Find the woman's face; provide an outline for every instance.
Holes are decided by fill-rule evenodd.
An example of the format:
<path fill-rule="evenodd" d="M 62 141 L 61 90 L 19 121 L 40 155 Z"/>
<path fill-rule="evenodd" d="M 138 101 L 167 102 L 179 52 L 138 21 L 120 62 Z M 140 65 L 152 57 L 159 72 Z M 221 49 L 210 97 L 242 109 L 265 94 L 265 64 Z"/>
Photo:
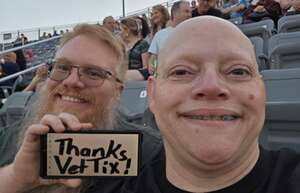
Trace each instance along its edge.
<path fill-rule="evenodd" d="M 152 14 L 151 19 L 153 24 L 159 24 L 163 18 L 163 16 L 162 12 L 158 11 L 160 10 L 154 9 L 152 12 Z"/>
<path fill-rule="evenodd" d="M 129 29 L 126 25 L 122 24 L 120 24 L 120 36 L 124 42 L 125 41 L 126 41 L 128 37 L 129 33 Z"/>

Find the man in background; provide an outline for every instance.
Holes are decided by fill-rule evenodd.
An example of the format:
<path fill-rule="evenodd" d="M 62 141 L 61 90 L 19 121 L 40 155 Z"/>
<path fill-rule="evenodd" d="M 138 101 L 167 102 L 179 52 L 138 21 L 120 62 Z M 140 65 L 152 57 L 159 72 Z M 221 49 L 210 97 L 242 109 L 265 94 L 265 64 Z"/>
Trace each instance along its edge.
<path fill-rule="evenodd" d="M 113 33 L 114 31 L 115 25 L 115 21 L 113 17 L 112 16 L 108 16 L 104 18 L 103 21 L 103 26 L 111 32 Z"/>

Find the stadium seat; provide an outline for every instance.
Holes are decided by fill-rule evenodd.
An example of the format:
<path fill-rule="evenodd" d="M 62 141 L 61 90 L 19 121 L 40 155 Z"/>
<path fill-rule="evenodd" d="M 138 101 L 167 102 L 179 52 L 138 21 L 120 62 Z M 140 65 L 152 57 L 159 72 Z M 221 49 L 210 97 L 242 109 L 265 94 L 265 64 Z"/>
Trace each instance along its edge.
<path fill-rule="evenodd" d="M 268 58 L 264 53 L 263 48 L 263 39 L 260 37 L 253 37 L 249 38 L 253 45 L 255 49 L 255 51 L 257 62 L 259 66 L 259 70 L 261 71 L 262 70 L 269 69 Z"/>
<path fill-rule="evenodd" d="M 288 147 L 300 152 L 300 89 L 298 89 L 300 84 L 300 68 L 293 69 L 282 69 L 261 71 L 265 83 L 267 96 L 266 109 L 266 119 L 263 131 L 261 138 L 263 138 L 263 143 L 270 149 L 278 149 L 284 147 Z"/>
<path fill-rule="evenodd" d="M 137 123 L 141 123 L 142 117 L 145 111 L 148 107 L 147 93 L 146 89 L 147 81 L 129 81 L 125 83 L 125 85 L 121 99 L 119 108 L 119 112 L 124 116 L 126 117 L 127 121 Z"/>
<path fill-rule="evenodd" d="M 237 17 L 229 19 L 229 21 L 237 25 L 239 25 L 243 23 L 243 18 L 241 17 Z"/>
<path fill-rule="evenodd" d="M 292 32 L 288 33 L 282 33 L 275 35 L 270 38 L 269 45 L 269 51 L 268 56 L 269 58 L 270 68 L 274 69 L 283 68 L 299 68 L 300 66 L 300 32 Z"/>
<path fill-rule="evenodd" d="M 37 97 L 37 94 L 32 92 L 18 92 L 11 95 L 11 98 L 6 101 L 6 105 L 7 111 L 6 109 L 7 115 L 7 125 L 11 125 L 12 124 L 18 120 L 22 119 L 27 111 L 27 106 L 35 101 Z"/>
<path fill-rule="evenodd" d="M 33 103 L 37 98 L 37 94 L 30 91 L 31 92 L 16 92 L 9 96 L 0 111 L 1 112 L 0 117 L 1 115 L 1 125 L 3 126 L 7 126 L 12 124 L 23 118 L 28 109 L 27 107 L 28 105 Z"/>
<path fill-rule="evenodd" d="M 265 54 L 269 53 L 268 52 L 268 40 L 276 31 L 274 28 L 274 24 L 273 20 L 269 19 L 268 20 L 264 20 L 259 22 L 247 24 L 238 25 L 238 26 L 244 34 L 250 38 L 251 37 L 257 36 L 261 37 L 264 41 L 263 49 Z"/>
<path fill-rule="evenodd" d="M 17 87 L 23 80 L 23 75 L 19 75 L 15 80 L 13 85 L 11 86 L 0 86 L 1 91 L 3 94 L 5 98 L 9 97 L 10 95 L 16 91 Z"/>
<path fill-rule="evenodd" d="M 285 16 L 279 19 L 278 22 L 278 33 L 291 32 L 293 32 L 300 31 L 300 15 L 298 14 L 295 15 Z"/>

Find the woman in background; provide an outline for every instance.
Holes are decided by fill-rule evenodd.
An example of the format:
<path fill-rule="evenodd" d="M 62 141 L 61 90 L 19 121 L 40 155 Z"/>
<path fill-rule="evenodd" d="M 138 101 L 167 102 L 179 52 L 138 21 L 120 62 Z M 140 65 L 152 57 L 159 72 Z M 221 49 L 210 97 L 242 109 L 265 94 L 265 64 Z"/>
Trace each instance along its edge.
<path fill-rule="evenodd" d="M 142 69 L 147 67 L 146 65 L 147 63 L 145 55 L 148 50 L 149 45 L 147 41 L 143 39 L 149 32 L 150 31 L 144 27 L 146 26 L 143 26 L 143 19 L 138 17 L 130 17 L 132 18 L 127 18 L 121 21 L 121 37 L 125 43 L 128 53 L 128 61 L 129 59 L 128 69 Z"/>
<path fill-rule="evenodd" d="M 167 25 L 168 20 L 169 22 L 170 16 L 167 8 L 162 5 L 157 5 L 152 7 L 151 20 L 150 18 L 151 24 L 151 28 L 150 43 L 156 32 L 157 32 L 162 29 L 166 27 Z"/>

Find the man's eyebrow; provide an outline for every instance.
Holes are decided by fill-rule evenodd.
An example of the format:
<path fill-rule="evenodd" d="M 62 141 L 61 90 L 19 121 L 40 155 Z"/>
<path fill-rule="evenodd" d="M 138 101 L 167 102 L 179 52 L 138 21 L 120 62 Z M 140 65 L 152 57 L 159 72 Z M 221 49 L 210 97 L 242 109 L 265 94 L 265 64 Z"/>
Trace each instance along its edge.
<path fill-rule="evenodd" d="M 62 62 L 68 64 L 79 65 L 77 64 L 73 62 L 72 62 L 66 58 L 63 57 L 61 58 L 54 59 L 55 62 Z M 101 68 L 96 65 L 88 63 L 84 63 L 84 67 L 99 68 L 97 69 Z M 82 66 L 81 64 L 80 66 Z M 101 69 L 103 69 L 102 67 Z"/>
<path fill-rule="evenodd" d="M 94 69 L 101 70 L 109 71 L 111 73 L 112 70 L 111 69 L 107 69 L 103 67 L 98 66 L 94 64 L 88 63 L 83 63 L 83 65 L 80 65 L 82 67 Z M 61 58 L 57 58 L 53 60 L 56 62 L 58 62 L 68 64 L 78 65 L 79 64 L 77 64 L 73 62 L 72 62 L 66 58 L 62 57 Z"/>
<path fill-rule="evenodd" d="M 71 64 L 72 62 L 69 60 L 65 58 L 55 58 L 54 61 L 57 62 L 62 62 L 67 64 Z"/>

